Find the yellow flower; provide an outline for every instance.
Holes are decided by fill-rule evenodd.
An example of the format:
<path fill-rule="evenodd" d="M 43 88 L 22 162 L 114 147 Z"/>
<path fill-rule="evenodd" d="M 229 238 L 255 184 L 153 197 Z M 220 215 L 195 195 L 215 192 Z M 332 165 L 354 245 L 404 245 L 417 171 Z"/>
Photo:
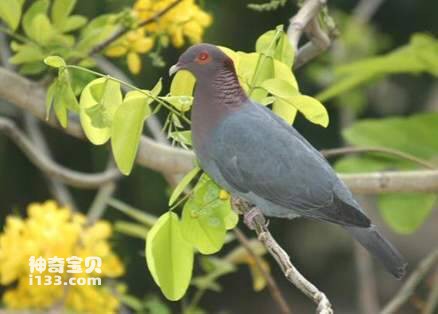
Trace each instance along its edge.
<path fill-rule="evenodd" d="M 212 17 L 198 6 L 194 0 L 183 0 L 162 16 L 158 18 L 156 22 L 150 23 L 143 27 L 129 32 L 106 49 L 105 54 L 110 57 L 119 57 L 126 56 L 128 67 L 131 73 L 138 74 L 141 70 L 142 65 L 141 54 L 145 54 L 153 48 L 156 36 L 164 36 L 171 39 L 172 44 L 176 47 L 180 47 L 184 45 L 187 38 L 192 43 L 197 43 L 201 42 L 205 29 L 212 23 Z M 145 20 L 151 18 L 172 4 L 174 0 L 137 0 L 134 5 L 133 13 L 140 23 Z"/>
<path fill-rule="evenodd" d="M 189 39 L 191 43 L 199 43 L 202 39 L 205 28 L 211 25 L 212 17 L 197 5 L 194 0 L 183 0 L 173 8 L 154 22 L 145 26 L 146 32 L 153 33 L 167 34 L 171 38 L 173 46 L 180 47 L 185 43 L 185 37 Z M 142 21 L 150 18 L 170 5 L 175 0 L 162 0 L 158 1 L 144 0 L 138 0 L 134 6 L 134 11 L 139 20 Z"/>
<path fill-rule="evenodd" d="M 144 54 L 150 51 L 153 47 L 154 43 L 154 39 L 145 35 L 145 30 L 142 28 L 128 32 L 125 36 L 124 36 L 111 45 L 105 52 L 106 55 L 110 57 L 120 57 L 127 54 L 127 62 L 129 70 L 134 74 L 138 74 L 140 72 L 142 65 L 140 54 Z"/>
<path fill-rule="evenodd" d="M 64 300 L 66 309 L 83 313 L 111 313 L 116 312 L 119 305 L 119 301 L 112 291 L 103 286 L 93 285 L 69 285 L 67 290 L 64 285 L 37 285 L 36 275 L 40 275 L 44 281 L 45 276 L 51 276 L 53 283 L 56 275 L 60 275 L 64 282 L 71 278 L 87 280 L 91 278 L 98 278 L 102 281 L 106 278 L 113 278 L 120 277 L 124 272 L 124 267 L 120 260 L 112 251 L 108 241 L 112 231 L 111 225 L 105 221 L 99 221 L 89 227 L 85 218 L 82 214 L 72 213 L 68 208 L 60 208 L 53 200 L 41 204 L 35 203 L 28 206 L 28 218 L 24 219 L 12 216 L 7 217 L 3 233 L 0 236 L 0 284 L 5 285 L 14 284 L 13 288 L 9 286 L 3 296 L 3 301 L 7 308 L 14 309 L 29 309 L 45 310 Z M 64 259 L 74 256 L 84 259 L 91 256 L 100 257 L 102 261 L 101 272 L 72 274 L 68 273 L 49 273 L 47 267 L 41 274 L 37 272 L 32 274 L 34 284 L 30 284 L 30 272 L 29 261 L 31 256 L 42 257 L 48 262 L 48 258 L 59 257 Z"/>

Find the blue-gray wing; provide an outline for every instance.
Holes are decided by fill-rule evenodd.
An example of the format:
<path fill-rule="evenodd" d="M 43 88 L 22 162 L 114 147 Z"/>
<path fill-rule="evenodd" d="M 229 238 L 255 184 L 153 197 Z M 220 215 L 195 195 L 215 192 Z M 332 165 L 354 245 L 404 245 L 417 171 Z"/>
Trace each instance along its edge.
<path fill-rule="evenodd" d="M 268 110 L 258 105 L 254 104 L 227 117 L 216 131 L 213 139 L 214 143 L 212 155 L 216 166 L 228 185 L 243 193 L 252 193 L 274 204 L 288 209 L 295 210 L 306 216 L 340 223 L 358 225 L 369 225 L 369 220 L 361 211 L 348 190 L 336 175 L 322 155 L 307 142 L 293 127 L 289 126 Z"/>

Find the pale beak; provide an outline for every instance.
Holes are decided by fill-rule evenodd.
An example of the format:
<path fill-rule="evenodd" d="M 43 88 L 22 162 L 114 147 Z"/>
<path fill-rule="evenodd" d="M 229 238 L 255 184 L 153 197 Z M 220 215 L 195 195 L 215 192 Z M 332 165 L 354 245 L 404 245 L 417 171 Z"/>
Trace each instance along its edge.
<path fill-rule="evenodd" d="M 181 67 L 178 63 L 170 67 L 169 72 L 169 76 L 171 76 L 181 69 Z"/>

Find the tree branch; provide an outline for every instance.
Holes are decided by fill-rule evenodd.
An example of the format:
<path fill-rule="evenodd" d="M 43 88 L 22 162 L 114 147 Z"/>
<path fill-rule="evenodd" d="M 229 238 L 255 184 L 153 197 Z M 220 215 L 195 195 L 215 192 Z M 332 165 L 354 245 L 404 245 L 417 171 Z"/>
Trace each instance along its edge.
<path fill-rule="evenodd" d="M 436 269 L 432 276 L 432 280 L 431 287 L 426 303 L 423 313 L 424 314 L 433 314 L 438 305 L 438 268 L 436 268 Z"/>
<path fill-rule="evenodd" d="M 280 245 L 275 240 L 268 229 L 266 220 L 261 211 L 242 199 L 234 197 L 232 199 L 232 205 L 235 210 L 245 216 L 245 221 L 250 229 L 254 229 L 257 234 L 260 241 L 261 241 L 280 267 L 283 273 L 288 280 L 314 302 L 317 306 L 317 313 L 322 314 L 333 314 L 331 303 L 324 293 L 320 291 L 299 272 L 292 264 L 288 255 Z M 250 216 L 249 220 L 246 219 Z"/>
<path fill-rule="evenodd" d="M 102 173 L 94 174 L 83 173 L 71 170 L 57 164 L 50 159 L 36 148 L 32 142 L 28 139 L 24 133 L 17 128 L 14 122 L 6 118 L 0 117 L 0 131 L 3 131 L 10 139 L 16 143 L 19 148 L 23 151 L 30 161 L 48 175 L 72 186 L 83 188 L 96 188 L 107 182 L 120 177 L 120 173 L 116 170 L 106 171 Z"/>
<path fill-rule="evenodd" d="M 291 311 L 280 290 L 274 279 L 264 268 L 261 261 L 260 257 L 254 252 L 249 243 L 249 241 L 244 234 L 240 229 L 236 227 L 237 228 L 233 229 L 234 233 L 241 244 L 247 251 L 248 253 L 254 260 L 257 268 L 265 279 L 273 299 L 277 304 L 283 314 L 290 314 Z"/>
<path fill-rule="evenodd" d="M 418 266 L 405 282 L 405 283 L 402 287 L 394 297 L 384 308 L 380 314 L 389 314 L 396 313 L 399 308 L 405 303 L 414 292 L 417 286 L 432 267 L 437 264 L 438 258 L 438 249 L 435 249 L 421 261 Z"/>
<path fill-rule="evenodd" d="M 438 192 L 438 170 L 422 171 L 394 171 L 357 174 L 344 174 L 339 176 L 346 183 L 353 193 L 362 194 L 376 194 L 386 192 Z M 53 116 L 47 122 L 45 119 L 45 92 L 43 88 L 27 79 L 0 67 L 0 98 L 1 98 L 32 114 L 52 126 L 59 128 L 64 132 L 77 138 L 86 139 L 79 123 L 71 119 L 66 129 L 61 128 Z M 193 152 L 158 143 L 146 136 L 142 136 L 140 142 L 139 149 L 136 162 L 140 165 L 160 172 L 167 173 L 184 174 L 192 169 L 194 165 L 195 159 Z"/>
<path fill-rule="evenodd" d="M 364 153 L 381 153 L 387 155 L 389 155 L 415 163 L 423 167 L 430 169 L 435 169 L 438 167 L 433 164 L 409 154 L 404 152 L 393 149 L 381 147 L 342 147 L 344 148 L 328 149 L 319 151 L 327 158 L 340 155 L 346 155 Z"/>
<path fill-rule="evenodd" d="M 133 29 L 126 27 L 122 27 L 117 30 L 107 39 L 98 45 L 94 47 L 90 53 L 91 56 L 103 50 L 107 47 L 112 43 Z M 179 4 L 183 0 L 176 0 L 170 4 L 162 10 L 156 13 L 156 14 L 145 20 L 140 22 L 135 28 L 140 28 L 157 21 L 157 20 Z"/>

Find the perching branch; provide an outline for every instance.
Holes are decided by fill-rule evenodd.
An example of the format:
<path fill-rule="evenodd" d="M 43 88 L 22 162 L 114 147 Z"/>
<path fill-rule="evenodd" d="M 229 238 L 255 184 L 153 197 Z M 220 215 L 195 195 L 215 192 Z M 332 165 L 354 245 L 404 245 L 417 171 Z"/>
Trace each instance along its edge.
<path fill-rule="evenodd" d="M 59 165 L 54 162 L 41 152 L 38 149 L 26 136 L 22 131 L 18 129 L 14 122 L 4 117 L 0 117 L 0 131 L 5 133 L 25 154 L 33 164 L 42 170 L 46 174 L 72 186 L 83 188 L 94 188 L 120 177 L 120 174 L 118 170 L 112 170 L 94 174 L 83 173 L 71 170 Z"/>
<path fill-rule="evenodd" d="M 290 24 L 287 31 L 288 37 L 292 46 L 295 48 L 296 54 L 294 65 L 294 69 L 297 69 L 329 48 L 332 38 L 336 36 L 336 31 L 330 30 L 328 34 L 321 29 L 320 22 L 318 18 L 319 14 L 328 1 L 326 0 L 306 0 L 300 9 L 290 20 Z M 299 42 L 304 32 L 308 38 L 310 40 L 300 47 Z"/>
<path fill-rule="evenodd" d="M 244 234 L 240 229 L 236 227 L 233 231 L 236 237 L 244 248 L 246 249 L 248 253 L 253 259 L 257 268 L 262 275 L 265 279 L 267 283 L 270 292 L 273 299 L 277 304 L 283 314 L 290 314 L 291 311 L 281 292 L 274 279 L 264 268 L 262 264 L 261 258 L 254 252 L 249 243 L 249 241 Z"/>
<path fill-rule="evenodd" d="M 389 314 L 396 313 L 401 306 L 405 303 L 414 292 L 417 286 L 428 272 L 438 261 L 438 249 L 435 249 L 420 262 L 417 268 L 416 268 L 405 282 L 405 283 L 395 296 L 384 308 L 380 314 Z"/>
<path fill-rule="evenodd" d="M 336 156 L 341 155 L 345 155 L 365 153 L 383 153 L 381 154 L 392 156 L 415 163 L 425 168 L 430 169 L 437 169 L 437 166 L 422 159 L 416 157 L 410 154 L 399 151 L 394 149 L 382 147 L 342 147 L 344 148 L 328 149 L 319 151 L 327 158 Z"/>
<path fill-rule="evenodd" d="M 261 211 L 244 200 L 239 198 L 233 197 L 232 201 L 232 205 L 235 210 L 245 216 L 245 221 L 249 228 L 253 229 L 257 234 L 260 241 L 261 241 L 280 267 L 283 273 L 287 279 L 313 301 L 317 306 L 317 314 L 333 314 L 331 303 L 324 293 L 320 291 L 299 272 L 292 264 L 288 255 L 272 236 L 267 226 L 267 222 Z"/>
<path fill-rule="evenodd" d="M 339 176 L 355 194 L 376 194 L 384 192 L 438 192 L 438 170 L 422 170 L 420 171 L 394 171 L 357 174 L 344 174 Z M 19 75 L 0 67 L 0 98 L 5 100 L 23 110 L 31 113 L 38 118 L 70 135 L 85 140 L 85 136 L 79 123 L 71 119 L 66 129 L 61 128 L 53 116 L 46 122 L 45 117 L 45 93 L 44 88 Z M 193 152 L 158 143 L 146 136 L 141 137 L 136 163 L 140 165 L 159 172 L 166 173 L 184 174 L 192 169 L 195 161 Z M 90 185 L 86 181 L 84 185 Z"/>
<path fill-rule="evenodd" d="M 126 27 L 122 27 L 117 30 L 107 39 L 98 45 L 94 47 L 90 53 L 91 56 L 105 49 L 112 43 L 133 29 Z M 162 10 L 158 12 L 154 15 L 136 25 L 136 28 L 140 28 L 152 23 L 156 22 L 157 20 L 179 4 L 183 0 L 176 0 L 170 4 Z"/>
<path fill-rule="evenodd" d="M 326 0 L 307 0 L 302 6 L 298 12 L 290 19 L 290 23 L 287 32 L 290 42 L 297 52 L 300 40 L 303 33 L 305 29 L 309 24 L 319 13 L 322 7 L 322 6 L 326 4 Z"/>

